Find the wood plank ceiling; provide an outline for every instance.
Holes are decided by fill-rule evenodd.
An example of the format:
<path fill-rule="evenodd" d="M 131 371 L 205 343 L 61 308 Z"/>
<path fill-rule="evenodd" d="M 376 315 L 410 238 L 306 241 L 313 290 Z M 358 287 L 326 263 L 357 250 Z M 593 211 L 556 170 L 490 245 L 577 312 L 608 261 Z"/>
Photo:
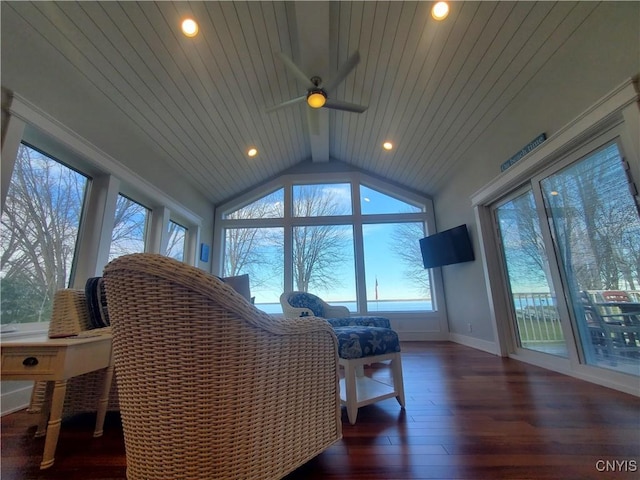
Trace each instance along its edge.
<path fill-rule="evenodd" d="M 183 175 L 215 204 L 250 188 L 303 161 L 339 160 L 426 193 L 434 193 L 457 167 L 460 156 L 474 145 L 498 114 L 514 102 L 536 73 L 599 7 L 597 2 L 452 2 L 449 18 L 439 23 L 430 18 L 431 2 L 16 2 L 2 3 L 2 83 L 20 94 L 27 75 L 36 75 L 32 51 L 55 60 L 59 66 L 106 96 L 116 107 L 111 118 L 100 118 L 88 103 L 86 122 L 100 122 L 107 133 L 111 124 L 127 125 L 139 141 Z M 360 51 L 361 63 L 334 91 L 333 98 L 369 106 L 364 114 L 321 109 L 318 135 L 309 135 L 305 103 L 264 114 L 264 109 L 305 93 L 306 89 L 285 67 L 276 52 L 287 54 L 305 72 L 329 80 L 353 52 Z M 179 33 L 180 20 L 191 14 L 200 24 L 200 34 L 192 40 Z M 80 93 L 61 82 L 51 94 L 75 103 Z M 388 139 L 397 146 L 392 152 L 385 152 L 380 145 Z M 252 160 L 245 155 L 251 145 L 261 152 Z M 109 144 L 95 140 L 97 145 L 109 154 Z M 33 62 L 20 61 L 29 53 Z"/>

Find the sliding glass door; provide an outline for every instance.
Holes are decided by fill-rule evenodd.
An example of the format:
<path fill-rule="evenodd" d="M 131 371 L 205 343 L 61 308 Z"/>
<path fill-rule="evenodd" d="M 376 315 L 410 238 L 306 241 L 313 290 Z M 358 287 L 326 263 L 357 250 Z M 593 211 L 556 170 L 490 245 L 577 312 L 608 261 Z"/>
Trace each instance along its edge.
<path fill-rule="evenodd" d="M 584 363 L 636 375 L 640 373 L 640 226 L 638 210 L 631 193 L 624 163 L 617 143 L 613 142 L 604 146 L 540 181 L 541 190 L 554 247 L 572 309 L 575 334 Z"/>
<path fill-rule="evenodd" d="M 530 188 L 496 207 L 495 213 L 500 237 L 513 317 L 513 329 L 519 347 L 564 357 L 568 355 L 556 302 L 556 296 L 549 275 L 549 266 L 536 209 L 533 192 Z"/>
<path fill-rule="evenodd" d="M 510 329 L 516 347 L 566 358 L 572 350 L 581 364 L 605 368 L 632 375 L 640 375 L 640 218 L 619 144 L 615 140 L 598 147 L 588 153 L 569 158 L 533 179 L 529 185 L 495 204 L 493 208 L 512 314 Z M 567 308 L 559 308 L 557 299 L 562 299 Z"/>

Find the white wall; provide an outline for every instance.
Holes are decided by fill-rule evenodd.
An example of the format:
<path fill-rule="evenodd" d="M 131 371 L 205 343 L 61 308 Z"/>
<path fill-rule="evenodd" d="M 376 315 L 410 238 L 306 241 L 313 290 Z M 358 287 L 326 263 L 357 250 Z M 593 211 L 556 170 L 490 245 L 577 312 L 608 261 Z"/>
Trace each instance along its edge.
<path fill-rule="evenodd" d="M 488 126 L 483 135 L 484 139 L 473 151 L 465 151 L 459 162 L 460 167 L 454 177 L 438 191 L 434 193 L 434 205 L 439 231 L 465 222 L 469 225 L 476 253 L 476 262 L 443 268 L 443 273 L 451 339 L 490 351 L 497 351 L 489 314 L 489 308 L 483 271 L 479 255 L 474 215 L 469 197 L 500 174 L 500 165 L 543 131 L 548 137 L 630 77 L 636 77 L 640 72 L 640 46 L 638 28 L 640 13 L 640 2 L 630 2 L 612 9 L 605 1 L 578 31 L 528 84 L 528 88 Z M 468 323 L 472 323 L 472 332 L 468 331 Z M 511 106 L 517 104 L 518 110 Z"/>

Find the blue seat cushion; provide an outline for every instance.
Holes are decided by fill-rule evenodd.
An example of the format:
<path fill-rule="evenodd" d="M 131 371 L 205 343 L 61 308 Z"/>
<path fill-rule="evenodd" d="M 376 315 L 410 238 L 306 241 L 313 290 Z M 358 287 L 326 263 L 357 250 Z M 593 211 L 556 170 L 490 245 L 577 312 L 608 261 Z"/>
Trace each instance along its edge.
<path fill-rule="evenodd" d="M 366 326 L 338 326 L 333 328 L 338 339 L 339 357 L 345 359 L 354 359 L 391 353 L 400 352 L 400 344 L 398 336 L 396 332 L 389 328 Z"/>
<path fill-rule="evenodd" d="M 316 317 L 323 317 L 324 313 L 324 307 L 321 300 L 316 296 L 311 294 L 300 292 L 301 293 L 296 293 L 289 296 L 288 301 L 291 306 L 297 308 L 307 308 L 311 310 Z"/>
<path fill-rule="evenodd" d="M 389 319 L 384 317 L 368 316 L 349 316 L 351 317 L 337 318 L 331 318 L 326 320 L 334 327 L 357 326 L 379 327 L 384 328 L 391 328 Z"/>

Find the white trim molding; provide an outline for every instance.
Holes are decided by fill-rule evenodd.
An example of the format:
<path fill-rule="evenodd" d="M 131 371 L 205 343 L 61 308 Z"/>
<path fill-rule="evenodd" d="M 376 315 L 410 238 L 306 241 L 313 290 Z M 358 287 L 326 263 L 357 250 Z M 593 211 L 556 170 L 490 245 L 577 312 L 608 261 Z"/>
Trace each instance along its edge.
<path fill-rule="evenodd" d="M 595 133 L 624 120 L 626 107 L 630 107 L 637 112 L 638 95 L 637 84 L 633 79 L 629 79 L 605 96 L 576 118 L 560 129 L 534 150 L 471 196 L 472 206 L 487 205 L 496 200 L 507 191 L 517 186 L 537 172 L 584 141 Z M 638 143 L 636 130 L 634 145 Z M 630 129 L 635 125 L 629 125 Z"/>
<path fill-rule="evenodd" d="M 5 392 L 0 395 L 0 402 L 1 406 L 0 413 L 0 417 L 23 409 L 29 405 L 33 387 L 33 382 L 9 382 L 13 384 L 16 384 L 13 389 Z"/>
<path fill-rule="evenodd" d="M 100 169 L 120 179 L 126 179 L 157 202 L 167 207 L 174 213 L 191 224 L 202 225 L 202 218 L 198 215 L 184 207 L 174 199 L 115 159 L 104 152 L 46 113 L 17 94 L 13 94 L 11 103 L 8 109 L 11 115 L 20 119 L 39 130 L 51 136 L 66 147 L 80 155 Z"/>

